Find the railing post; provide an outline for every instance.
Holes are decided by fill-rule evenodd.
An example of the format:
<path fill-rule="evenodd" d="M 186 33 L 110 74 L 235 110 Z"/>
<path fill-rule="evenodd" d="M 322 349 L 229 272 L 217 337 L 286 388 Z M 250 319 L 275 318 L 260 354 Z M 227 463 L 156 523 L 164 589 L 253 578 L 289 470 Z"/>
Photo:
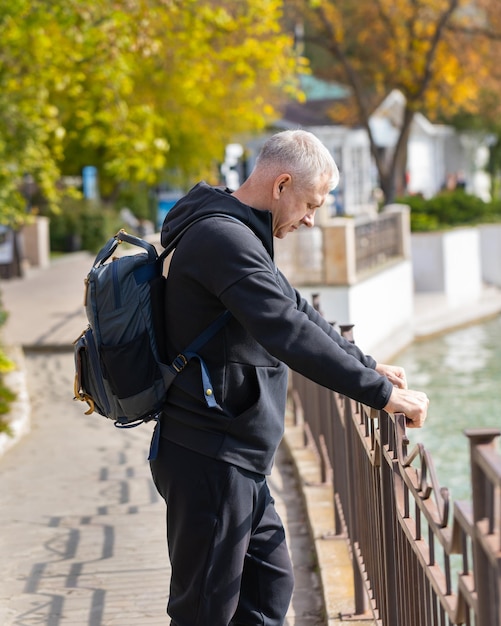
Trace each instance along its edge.
<path fill-rule="evenodd" d="M 349 512 L 347 516 L 348 535 L 352 545 L 359 541 L 359 526 L 355 500 L 355 494 L 357 490 L 357 480 L 353 458 L 349 458 L 346 469 L 347 489 L 346 493 L 347 497 L 347 507 Z M 360 570 L 360 566 L 354 550 L 352 548 L 351 553 L 353 571 L 355 612 L 356 615 L 364 615 L 368 610 L 368 601 L 363 577 Z M 353 457 L 356 448 L 352 404 L 350 401 L 345 401 L 345 447 L 349 455 Z"/>
<path fill-rule="evenodd" d="M 410 215 L 410 206 L 401 204 L 392 204 L 384 206 L 383 214 L 399 214 L 399 234 L 398 238 L 400 254 L 406 259 L 410 259 L 412 255 L 411 250 L 411 238 Z"/>
<path fill-rule="evenodd" d="M 381 410 L 379 421 L 380 446 L 379 451 L 380 455 L 381 507 L 382 527 L 383 535 L 382 539 L 383 545 L 382 582 L 384 589 L 381 594 L 381 604 L 379 608 L 383 625 L 398 625 L 398 613 L 396 591 L 398 587 L 395 577 L 395 562 L 396 558 L 395 547 L 396 540 L 395 527 L 395 511 L 396 507 L 394 491 L 394 467 L 398 462 L 395 454 L 391 464 L 384 458 L 387 453 L 391 452 L 390 439 L 390 417 Z"/>
<path fill-rule="evenodd" d="M 339 445 L 339 442 L 346 443 L 346 435 L 344 425 L 344 421 L 342 417 L 341 412 L 347 413 L 344 406 L 346 400 L 336 405 L 336 400 L 332 394 L 332 409 L 329 415 L 329 419 L 332 425 L 332 437 L 331 446 L 336 448 L 332 451 L 331 460 L 333 471 L 333 491 L 336 504 L 334 505 L 335 519 L 335 531 L 336 535 L 340 535 L 345 531 L 344 524 L 348 524 L 346 517 L 350 512 L 344 509 L 347 500 L 348 482 L 347 474 L 348 460 L 347 462 L 348 452 L 345 445 Z"/>
<path fill-rule="evenodd" d="M 477 619 L 476 626 L 501 626 L 501 582 L 500 577 L 501 560 L 499 556 L 500 546 L 497 546 L 497 565 L 492 554 L 490 559 L 486 549 L 486 536 L 492 533 L 496 515 L 500 515 L 499 502 L 496 509 L 494 501 L 495 493 L 501 501 L 499 490 L 500 485 L 495 486 L 486 475 L 481 466 L 479 455 L 481 449 L 492 451 L 495 446 L 495 440 L 501 433 L 500 429 L 468 429 L 464 431 L 470 442 L 470 455 L 472 490 L 473 516 L 473 567 L 475 584 L 477 596 Z M 497 522 L 499 528 L 499 518 Z M 494 597 L 497 601 L 493 602 Z"/>

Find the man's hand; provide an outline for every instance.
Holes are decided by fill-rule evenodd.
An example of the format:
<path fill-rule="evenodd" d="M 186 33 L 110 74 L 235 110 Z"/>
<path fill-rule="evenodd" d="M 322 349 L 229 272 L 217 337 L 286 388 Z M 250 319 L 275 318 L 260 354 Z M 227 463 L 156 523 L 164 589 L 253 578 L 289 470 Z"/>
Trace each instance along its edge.
<path fill-rule="evenodd" d="M 384 376 L 396 387 L 403 389 L 407 389 L 407 382 L 405 372 L 402 367 L 383 364 L 378 363 L 375 369 L 378 373 Z"/>
<path fill-rule="evenodd" d="M 429 402 L 427 395 L 422 392 L 413 390 L 394 387 L 388 403 L 383 409 L 389 413 L 403 413 L 407 418 L 407 426 L 411 428 L 418 428 L 422 426 L 426 419 Z"/>
<path fill-rule="evenodd" d="M 376 371 L 387 378 L 393 384 L 394 388 L 388 403 L 383 409 L 389 413 L 404 413 L 407 418 L 407 425 L 411 428 L 417 428 L 423 425 L 427 415 L 429 400 L 425 393 L 408 389 L 405 372 L 402 367 L 382 364 L 377 364 Z"/>

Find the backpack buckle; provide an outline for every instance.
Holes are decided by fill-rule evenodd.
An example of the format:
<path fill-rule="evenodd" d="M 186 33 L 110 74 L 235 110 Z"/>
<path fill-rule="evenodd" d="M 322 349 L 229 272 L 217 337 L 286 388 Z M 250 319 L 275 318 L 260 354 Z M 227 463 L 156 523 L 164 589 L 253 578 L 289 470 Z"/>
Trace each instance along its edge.
<path fill-rule="evenodd" d="M 187 364 L 188 362 L 187 358 L 182 354 L 181 353 L 177 355 L 177 356 L 172 363 L 172 367 L 174 368 L 177 373 L 181 372 Z"/>

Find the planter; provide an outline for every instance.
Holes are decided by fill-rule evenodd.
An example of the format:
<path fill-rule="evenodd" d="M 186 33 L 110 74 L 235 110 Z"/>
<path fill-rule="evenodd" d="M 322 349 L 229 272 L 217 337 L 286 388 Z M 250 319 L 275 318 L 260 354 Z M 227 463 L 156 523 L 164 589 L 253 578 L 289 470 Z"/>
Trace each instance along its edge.
<path fill-rule="evenodd" d="M 482 272 L 482 277 L 485 282 L 501 288 L 501 224 L 487 224 L 479 227 L 480 235 L 480 241 Z"/>
<path fill-rule="evenodd" d="M 415 292 L 436 292 L 443 293 L 450 302 L 457 303 L 477 299 L 480 295 L 482 288 L 482 278 L 480 248 L 480 233 L 478 228 L 459 228 L 454 230 L 425 233 L 412 233 L 411 240 L 414 286 Z"/>
<path fill-rule="evenodd" d="M 25 259 L 31 267 L 39 267 L 44 268 L 49 267 L 50 257 L 49 222 L 49 218 L 44 216 L 37 216 L 32 223 L 24 225 L 22 230 L 23 238 L 23 254 Z"/>

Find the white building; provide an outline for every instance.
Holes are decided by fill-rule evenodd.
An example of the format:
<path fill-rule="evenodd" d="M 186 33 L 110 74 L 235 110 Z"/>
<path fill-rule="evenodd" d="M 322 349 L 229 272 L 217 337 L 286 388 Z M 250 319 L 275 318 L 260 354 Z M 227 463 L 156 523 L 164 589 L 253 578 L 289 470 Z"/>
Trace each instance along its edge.
<path fill-rule="evenodd" d="M 275 123 L 275 129 L 304 128 L 316 134 L 331 151 L 340 169 L 341 177 L 339 187 L 333 192 L 332 214 L 365 215 L 374 212 L 377 206 L 378 188 L 378 175 L 370 149 L 368 134 L 364 128 L 341 125 L 335 122 L 336 103 L 346 98 L 348 90 L 336 84 L 329 84 L 311 77 L 305 77 L 303 88 L 307 96 L 306 103 L 291 102 L 287 105 L 281 119 Z M 489 178 L 484 169 L 491 137 L 481 133 L 459 132 L 451 126 L 432 123 L 418 112 L 413 119 L 408 145 L 407 184 L 408 193 L 431 197 L 452 182 L 465 185 L 466 191 L 488 200 L 490 184 Z M 405 98 L 401 92 L 394 90 L 379 105 L 370 118 L 370 126 L 377 145 L 382 150 L 390 150 L 395 146 L 405 105 Z M 246 144 L 247 169 L 252 168 L 256 154 L 268 134 Z"/>

